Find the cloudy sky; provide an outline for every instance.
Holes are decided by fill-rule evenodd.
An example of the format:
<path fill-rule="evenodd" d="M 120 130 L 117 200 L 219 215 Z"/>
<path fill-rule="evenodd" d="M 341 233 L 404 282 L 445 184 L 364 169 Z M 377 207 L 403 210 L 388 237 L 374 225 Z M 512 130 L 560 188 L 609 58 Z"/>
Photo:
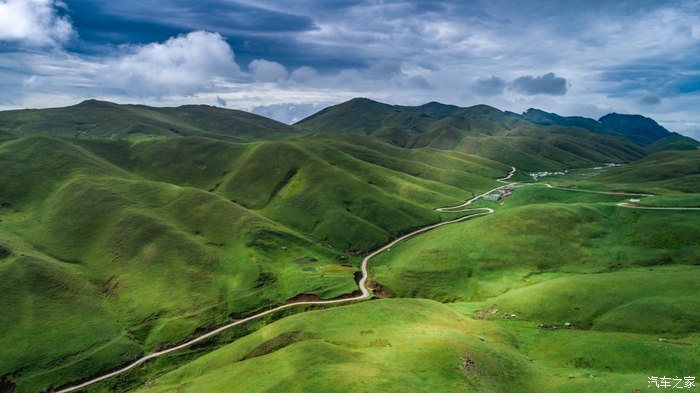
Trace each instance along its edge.
<path fill-rule="evenodd" d="M 207 0 L 0 0 L 0 109 L 73 105 L 87 98 L 162 106 L 201 103 L 251 111 L 287 122 L 297 120 L 324 107 L 359 95 L 394 104 L 418 104 L 435 101 L 465 106 L 483 103 L 518 113 L 532 107 L 567 115 L 580 115 L 597 118 L 609 112 L 638 113 L 655 118 L 668 128 L 700 139 L 700 2 L 679 0 L 486 1 L 300 0 L 293 1 Z"/>

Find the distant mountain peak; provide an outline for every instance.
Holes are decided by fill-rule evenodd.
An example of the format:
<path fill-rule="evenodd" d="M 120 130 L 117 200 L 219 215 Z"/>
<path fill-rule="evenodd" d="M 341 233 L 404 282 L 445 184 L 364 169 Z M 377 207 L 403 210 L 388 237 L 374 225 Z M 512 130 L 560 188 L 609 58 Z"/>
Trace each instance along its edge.
<path fill-rule="evenodd" d="M 361 97 L 357 97 L 349 100 L 345 102 L 340 104 L 340 105 L 347 104 L 373 104 L 388 105 L 378 101 L 370 99 L 371 98 Z"/>
<path fill-rule="evenodd" d="M 119 105 L 112 102 L 94 99 L 89 99 L 83 101 L 76 105 L 73 106 L 78 107 L 112 107 L 117 106 Z"/>
<path fill-rule="evenodd" d="M 665 137 L 672 135 L 672 133 L 652 119 L 638 114 L 626 114 L 610 113 L 600 118 L 599 122 L 609 128 L 640 145 L 645 146 L 655 142 Z"/>
<path fill-rule="evenodd" d="M 458 107 L 454 105 L 441 103 L 436 101 L 431 101 L 427 103 L 419 106 L 419 107 L 426 108 L 437 107 L 441 107 L 458 108 Z"/>

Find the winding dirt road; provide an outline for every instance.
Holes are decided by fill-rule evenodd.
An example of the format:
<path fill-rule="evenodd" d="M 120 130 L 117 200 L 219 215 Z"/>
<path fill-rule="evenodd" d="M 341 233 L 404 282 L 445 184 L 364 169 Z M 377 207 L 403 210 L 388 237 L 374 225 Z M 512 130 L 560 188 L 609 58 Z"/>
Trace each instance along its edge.
<path fill-rule="evenodd" d="M 513 167 L 508 175 L 496 180 L 506 184 L 494 188 L 482 194 L 475 196 L 459 205 L 447 207 L 437 208 L 436 211 L 448 213 L 476 211 L 480 212 L 426 226 L 404 235 L 388 243 L 365 256 L 361 264 L 362 277 L 358 284 L 361 294 L 355 297 L 332 300 L 308 301 L 302 301 L 285 304 L 230 323 L 173 347 L 146 355 L 136 360 L 124 367 L 114 371 L 86 381 L 82 383 L 58 390 L 56 393 L 65 393 L 75 391 L 126 372 L 150 360 L 185 348 L 216 335 L 226 330 L 264 316 L 292 307 L 302 305 L 324 305 L 348 303 L 370 298 L 371 294 L 366 286 L 368 275 L 367 265 L 371 258 L 392 247 L 403 240 L 438 227 L 467 220 L 476 217 L 490 214 L 495 211 L 490 208 L 468 208 L 472 203 L 480 198 L 498 190 L 516 185 L 519 182 L 507 182 L 515 173 L 517 168 Z M 571 191 L 613 195 L 636 196 L 644 197 L 653 195 L 632 193 L 585 190 L 550 186 L 549 182 L 545 184 L 548 188 Z M 700 208 L 647 207 L 634 205 L 622 201 L 617 206 L 627 208 L 658 210 L 700 210 Z"/>
<path fill-rule="evenodd" d="M 440 212 L 453 212 L 482 211 L 478 213 L 472 214 L 426 226 L 404 235 L 388 243 L 365 256 L 361 264 L 362 277 L 358 284 L 361 294 L 356 297 L 331 300 L 309 301 L 302 301 L 285 304 L 230 323 L 173 347 L 146 355 L 136 360 L 124 367 L 78 384 L 60 389 L 55 393 L 65 393 L 75 391 L 124 373 L 148 361 L 185 348 L 214 336 L 226 330 L 267 315 L 292 307 L 302 305 L 327 305 L 353 302 L 370 298 L 371 294 L 366 286 L 368 275 L 367 265 L 370 259 L 406 239 L 441 226 L 459 222 L 476 217 L 490 214 L 495 211 L 490 208 L 467 208 L 472 202 L 499 189 L 505 188 L 514 183 L 508 184 L 494 188 L 482 194 L 478 195 L 459 205 L 435 209 Z M 515 174 L 516 168 L 512 167 L 508 175 L 496 180 L 505 183 Z"/>
<path fill-rule="evenodd" d="M 674 207 L 652 206 L 646 206 L 628 202 L 621 202 L 617 204 L 618 207 L 627 208 L 649 210 L 662 210 L 685 211 L 700 210 L 700 207 Z M 635 193 L 622 192 L 602 191 L 584 190 L 572 188 L 557 187 L 553 186 L 546 182 L 545 184 L 547 188 L 561 190 L 579 192 L 592 193 L 610 195 L 621 195 L 628 196 L 647 197 L 654 196 L 653 194 Z"/>
<path fill-rule="evenodd" d="M 664 210 L 683 211 L 687 211 L 700 210 L 700 207 L 671 207 L 653 206 L 649 206 L 637 205 L 632 203 L 626 202 L 621 202 L 616 205 L 619 207 L 636 209 L 653 210 Z"/>

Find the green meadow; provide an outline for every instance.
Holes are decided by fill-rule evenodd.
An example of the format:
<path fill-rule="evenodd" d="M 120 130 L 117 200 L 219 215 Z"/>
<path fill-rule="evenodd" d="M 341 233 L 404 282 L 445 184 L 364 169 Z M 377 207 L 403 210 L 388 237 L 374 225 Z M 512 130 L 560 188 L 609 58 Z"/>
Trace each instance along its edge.
<path fill-rule="evenodd" d="M 99 373 L 147 352 L 172 345 L 210 327 L 221 325 L 234 317 L 282 303 L 302 293 L 324 300 L 352 293 L 357 289 L 353 276 L 359 260 L 353 254 L 373 248 L 405 231 L 442 219 L 433 207 L 457 203 L 476 191 L 499 184 L 493 179 L 505 172 L 508 166 L 461 153 L 421 149 L 408 151 L 369 140 L 315 138 L 241 143 L 200 137 L 153 139 L 133 141 L 93 139 L 70 140 L 46 136 L 31 136 L 9 140 L 0 145 L 2 203 L 0 236 L 3 253 L 0 263 L 1 309 L 14 316 L 2 320 L 0 343 L 9 349 L 0 356 L 0 375 L 9 375 L 21 391 L 38 391 Z"/>
<path fill-rule="evenodd" d="M 292 127 L 247 113 L 204 106 L 156 108 L 91 101 L 69 108 L 0 112 L 0 332 L 0 389 L 21 392 L 48 391 L 102 374 L 149 353 L 168 348 L 231 321 L 295 299 L 331 299 L 356 293 L 361 256 L 404 233 L 467 213 L 439 213 L 435 208 L 455 205 L 502 184 L 496 180 L 516 166 L 514 194 L 498 201 L 476 200 L 471 207 L 491 207 L 495 213 L 440 227 L 403 241 L 369 261 L 369 280 L 377 299 L 344 306 L 297 306 L 239 327 L 85 389 L 89 391 L 199 392 L 314 391 L 647 392 L 647 376 L 697 376 L 699 369 L 700 212 L 629 209 L 617 205 L 633 197 L 619 191 L 655 194 L 634 203 L 641 206 L 699 207 L 700 162 L 694 142 L 672 134 L 645 147 L 582 121 L 545 116 L 541 122 L 486 106 L 463 108 L 433 103 L 418 107 L 397 107 L 359 99 L 320 112 Z M 568 170 L 566 174 L 531 181 L 528 172 Z"/>
<path fill-rule="evenodd" d="M 372 392 L 395 391 L 470 391 L 506 392 L 511 391 L 536 392 L 538 385 L 549 378 L 534 366 L 517 350 L 513 335 L 495 324 L 466 317 L 437 302 L 413 299 L 385 299 L 296 315 L 267 326 L 231 344 L 198 359 L 161 377 L 138 392 L 163 392 L 177 390 L 192 392 L 233 391 L 259 392 L 278 391 L 298 392 L 357 391 Z"/>

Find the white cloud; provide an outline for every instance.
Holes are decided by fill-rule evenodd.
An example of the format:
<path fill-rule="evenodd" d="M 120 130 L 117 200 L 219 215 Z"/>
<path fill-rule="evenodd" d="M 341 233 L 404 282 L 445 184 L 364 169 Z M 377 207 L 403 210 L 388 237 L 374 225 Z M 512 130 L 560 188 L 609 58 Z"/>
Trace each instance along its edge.
<path fill-rule="evenodd" d="M 333 103 L 305 103 L 301 104 L 289 103 L 283 103 L 279 104 L 258 106 L 251 109 L 251 112 L 263 116 L 288 124 L 293 124 L 332 104 Z"/>
<path fill-rule="evenodd" d="M 57 14 L 57 7 L 65 7 L 61 2 L 53 0 L 0 0 L 0 41 L 12 41 L 34 46 L 57 46 L 66 42 L 74 36 L 75 32 L 69 18 Z"/>
<path fill-rule="evenodd" d="M 131 53 L 120 57 L 108 60 L 108 80 L 113 85 L 133 93 L 148 95 L 191 94 L 205 90 L 218 80 L 234 77 L 240 75 L 240 70 L 234 58 L 234 53 L 220 34 L 201 31 L 197 31 L 171 38 L 163 43 L 153 43 L 129 48 Z"/>
<path fill-rule="evenodd" d="M 290 79 L 297 82 L 302 82 L 310 80 L 318 77 L 317 71 L 311 67 L 307 66 L 303 66 L 294 70 L 290 75 Z"/>
<path fill-rule="evenodd" d="M 285 80 L 287 77 L 287 70 L 282 64 L 264 59 L 257 59 L 250 62 L 248 67 L 251 74 L 257 81 L 266 82 L 276 82 Z"/>

